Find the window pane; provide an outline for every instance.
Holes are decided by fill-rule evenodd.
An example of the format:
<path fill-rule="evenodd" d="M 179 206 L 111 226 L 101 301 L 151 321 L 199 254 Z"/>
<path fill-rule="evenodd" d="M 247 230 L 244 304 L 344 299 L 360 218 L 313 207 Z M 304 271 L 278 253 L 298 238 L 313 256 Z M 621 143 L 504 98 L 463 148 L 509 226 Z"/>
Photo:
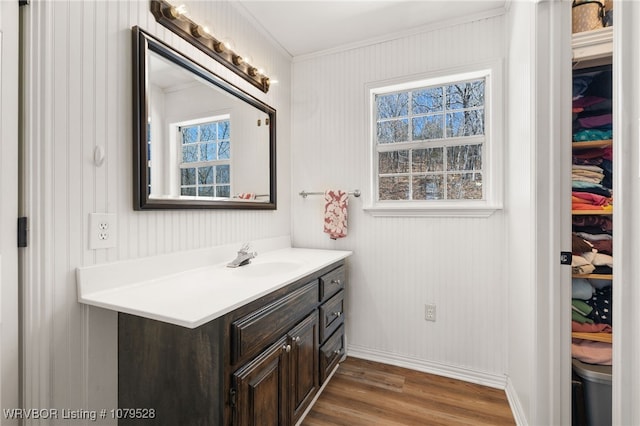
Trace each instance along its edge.
<path fill-rule="evenodd" d="M 454 84 L 447 86 L 447 101 L 446 106 L 447 110 L 478 107 L 484 105 L 485 81 L 483 80 L 475 80 L 477 81 Z"/>
<path fill-rule="evenodd" d="M 443 183 L 444 179 L 442 175 L 432 175 L 426 176 L 414 177 L 412 182 L 413 186 L 413 193 L 412 195 L 414 200 L 438 200 L 444 198 L 444 187 Z"/>
<path fill-rule="evenodd" d="M 202 167 L 198 168 L 198 183 L 199 185 L 208 184 L 212 184 L 213 182 L 213 168 L 214 167 L 211 166 L 207 167 Z"/>
<path fill-rule="evenodd" d="M 230 121 L 226 120 L 228 121 L 219 122 L 218 125 L 218 140 L 223 139 L 230 139 Z"/>
<path fill-rule="evenodd" d="M 196 194 L 196 188 L 194 187 L 186 187 L 181 188 L 181 195 L 190 196 L 195 196 Z"/>
<path fill-rule="evenodd" d="M 431 88 L 420 90 L 413 92 L 412 103 L 412 110 L 413 114 L 421 114 L 433 112 L 442 111 L 443 107 L 443 87 L 439 87 L 435 88 Z"/>
<path fill-rule="evenodd" d="M 230 181 L 230 166 L 228 165 L 218 165 L 220 166 L 216 166 L 216 183 L 219 184 L 229 183 Z"/>
<path fill-rule="evenodd" d="M 200 161 L 211 161 L 216 159 L 216 145 L 218 145 L 214 142 L 215 143 L 206 143 L 200 144 Z"/>
<path fill-rule="evenodd" d="M 196 169 L 194 168 L 184 168 L 186 169 L 181 169 L 181 185 L 195 185 L 196 181 Z"/>
<path fill-rule="evenodd" d="M 230 142 L 228 141 L 223 141 L 218 143 L 218 150 L 219 148 L 218 154 L 218 158 L 221 159 L 229 159 L 230 157 Z"/>
<path fill-rule="evenodd" d="M 482 145 L 466 145 L 447 147 L 447 171 L 482 170 Z"/>
<path fill-rule="evenodd" d="M 196 162 L 198 161 L 197 154 L 197 145 L 186 145 L 182 147 L 183 160 L 182 158 L 183 163 Z"/>
<path fill-rule="evenodd" d="M 377 154 L 374 165 L 376 169 L 378 200 L 455 200 L 459 199 L 478 200 L 484 199 L 482 176 L 484 171 L 483 154 L 486 133 L 485 116 L 487 80 L 483 77 L 468 81 L 456 81 L 453 76 L 448 83 L 441 81 L 430 86 L 426 83 L 421 87 L 415 87 L 402 92 L 379 94 L 375 95 L 376 145 Z"/>
<path fill-rule="evenodd" d="M 389 118 L 407 116 L 408 114 L 408 102 L 409 96 L 407 92 L 402 93 L 398 93 L 386 95 L 376 95 L 377 116 L 377 120 Z"/>
<path fill-rule="evenodd" d="M 201 126 L 200 127 L 200 141 L 208 141 L 215 140 L 216 138 L 216 127 L 215 123 L 208 123 L 210 124 L 205 124 Z"/>
<path fill-rule="evenodd" d="M 185 144 L 193 143 L 197 142 L 198 138 L 198 131 L 197 127 L 183 127 L 182 129 L 181 127 L 182 137 L 182 143 Z"/>
<path fill-rule="evenodd" d="M 379 200 L 405 200 L 409 199 L 409 177 L 379 177 Z"/>
<path fill-rule="evenodd" d="M 431 116 L 427 116 L 414 118 L 412 119 L 413 133 L 413 140 L 417 140 L 438 139 L 443 138 L 443 127 L 444 129 L 443 115 L 435 115 Z"/>
<path fill-rule="evenodd" d="M 212 186 L 200 186 L 198 190 L 199 196 L 204 196 L 213 197 L 214 195 L 214 187 Z"/>
<path fill-rule="evenodd" d="M 408 119 L 402 119 L 400 120 L 396 120 L 381 122 L 377 123 L 377 135 L 378 143 L 383 143 L 404 142 L 408 140 Z"/>
<path fill-rule="evenodd" d="M 484 134 L 484 110 L 471 110 L 473 111 L 468 111 L 452 113 L 447 113 L 447 137 L 460 137 L 465 136 L 480 135 Z"/>
<path fill-rule="evenodd" d="M 230 197 L 230 186 L 226 185 L 222 186 L 215 187 L 217 188 L 216 191 L 218 197 Z"/>
<path fill-rule="evenodd" d="M 379 153 L 379 174 L 396 173 L 405 173 L 409 171 L 409 150 L 398 150 L 400 151 L 383 152 Z"/>
<path fill-rule="evenodd" d="M 442 171 L 444 170 L 443 157 L 443 147 L 438 148 L 420 149 L 413 150 L 412 157 L 412 172 L 427 172 Z"/>
<path fill-rule="evenodd" d="M 483 199 L 482 192 L 482 177 L 481 173 L 477 172 L 475 173 L 456 173 L 447 175 L 447 189 L 448 199 Z"/>

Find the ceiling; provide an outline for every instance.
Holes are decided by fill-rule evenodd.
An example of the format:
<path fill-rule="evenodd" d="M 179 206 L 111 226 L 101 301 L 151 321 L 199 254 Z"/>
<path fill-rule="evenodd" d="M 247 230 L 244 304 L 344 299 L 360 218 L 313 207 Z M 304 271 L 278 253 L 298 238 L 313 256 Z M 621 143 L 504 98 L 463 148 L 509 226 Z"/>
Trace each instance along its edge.
<path fill-rule="evenodd" d="M 405 33 L 411 30 L 443 22 L 455 20 L 465 16 L 475 15 L 505 8 L 509 0 L 325 0 L 236 0 L 276 42 L 293 57 L 310 54 L 382 38 L 395 34 Z"/>

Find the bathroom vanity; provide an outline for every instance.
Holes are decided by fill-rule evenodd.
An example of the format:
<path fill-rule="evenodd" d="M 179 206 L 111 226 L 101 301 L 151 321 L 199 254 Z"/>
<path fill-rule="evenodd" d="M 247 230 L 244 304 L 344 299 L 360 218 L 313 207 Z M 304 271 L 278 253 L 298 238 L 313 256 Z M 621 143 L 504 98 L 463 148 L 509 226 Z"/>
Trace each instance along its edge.
<path fill-rule="evenodd" d="M 248 425 L 261 424 L 294 425 L 300 420 L 345 353 L 344 306 L 347 276 L 345 259 L 352 253 L 345 251 L 298 249 L 288 247 L 262 253 L 249 265 L 232 269 L 220 265 L 165 275 L 141 283 L 125 285 L 115 289 L 91 290 L 92 278 L 97 279 L 100 266 L 78 271 L 81 302 L 118 310 L 118 401 L 122 414 L 118 424 L 189 425 Z M 157 302 L 157 310 L 152 312 L 150 300 L 141 300 L 140 307 L 145 306 L 146 312 L 134 312 L 131 299 L 146 294 Z M 199 316 L 186 318 L 189 296 Z M 211 305 L 213 312 L 203 317 L 202 306 Z M 174 303 L 167 303 L 172 297 L 161 292 L 175 291 Z M 201 279 L 208 281 L 201 285 L 192 281 Z M 119 297 L 124 305 L 114 306 Z"/>

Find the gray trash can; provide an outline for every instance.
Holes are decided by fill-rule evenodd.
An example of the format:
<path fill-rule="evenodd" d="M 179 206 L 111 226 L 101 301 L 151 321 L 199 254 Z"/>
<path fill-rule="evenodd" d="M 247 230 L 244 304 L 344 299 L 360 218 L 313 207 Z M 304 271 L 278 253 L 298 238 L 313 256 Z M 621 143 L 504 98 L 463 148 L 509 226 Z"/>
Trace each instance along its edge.
<path fill-rule="evenodd" d="M 610 426 L 612 423 L 612 366 L 607 366 L 584 363 L 576 359 L 572 359 L 573 369 L 582 381 L 584 398 L 584 404 L 587 426 Z"/>

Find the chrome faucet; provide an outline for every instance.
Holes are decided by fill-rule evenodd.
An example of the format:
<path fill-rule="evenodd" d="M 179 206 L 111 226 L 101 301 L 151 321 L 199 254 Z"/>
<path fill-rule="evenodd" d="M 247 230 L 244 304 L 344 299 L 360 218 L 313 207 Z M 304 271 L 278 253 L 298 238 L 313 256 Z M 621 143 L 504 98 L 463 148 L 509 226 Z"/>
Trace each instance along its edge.
<path fill-rule="evenodd" d="M 257 252 L 250 252 L 250 243 L 245 243 L 240 249 L 237 253 L 237 257 L 232 261 L 225 266 L 233 268 L 249 264 L 251 260 L 257 256 Z"/>

